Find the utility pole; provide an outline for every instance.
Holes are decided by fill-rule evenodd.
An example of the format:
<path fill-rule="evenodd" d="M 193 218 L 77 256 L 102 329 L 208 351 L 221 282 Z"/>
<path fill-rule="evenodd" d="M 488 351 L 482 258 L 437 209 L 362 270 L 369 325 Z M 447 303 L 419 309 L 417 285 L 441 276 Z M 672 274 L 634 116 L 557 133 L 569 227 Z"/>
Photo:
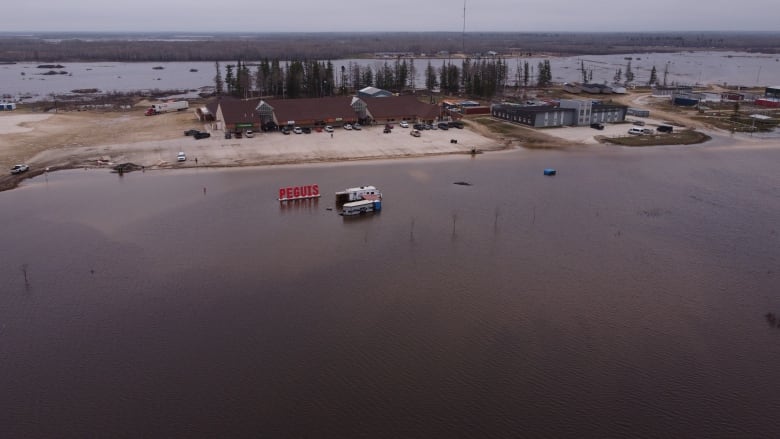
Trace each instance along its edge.
<path fill-rule="evenodd" d="M 466 0 L 464 0 L 463 13 L 463 20 L 462 41 L 462 52 L 465 56 L 465 39 L 466 19 Z"/>

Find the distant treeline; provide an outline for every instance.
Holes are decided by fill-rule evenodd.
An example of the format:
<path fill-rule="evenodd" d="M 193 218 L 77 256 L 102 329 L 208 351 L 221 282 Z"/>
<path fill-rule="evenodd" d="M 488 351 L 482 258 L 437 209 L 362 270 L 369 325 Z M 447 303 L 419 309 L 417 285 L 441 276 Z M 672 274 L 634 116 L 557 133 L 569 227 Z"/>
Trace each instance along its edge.
<path fill-rule="evenodd" d="M 215 62 L 215 91 L 219 96 L 224 94 L 242 98 L 261 96 L 275 96 L 285 98 L 317 97 L 354 94 L 358 90 L 371 86 L 400 93 L 416 90 L 423 87 L 430 92 L 437 89 L 449 94 L 459 94 L 487 99 L 500 94 L 507 86 L 515 88 L 525 87 L 531 84 L 543 87 L 550 84 L 552 77 L 549 60 L 538 63 L 536 80 L 533 84 L 528 60 L 517 66 L 516 72 L 510 72 L 506 63 L 501 57 L 477 58 L 467 58 L 455 61 L 441 59 L 439 67 L 428 59 L 425 66 L 417 66 L 414 58 L 406 59 L 398 57 L 391 62 L 387 61 L 375 68 L 352 61 L 337 71 L 331 61 L 304 60 L 284 61 L 279 59 L 265 60 L 251 65 L 241 61 L 234 64 Z M 423 68 L 423 84 L 415 84 L 418 68 Z"/>
<path fill-rule="evenodd" d="M 0 62 L 66 62 L 89 61 L 155 62 L 176 61 L 216 61 L 233 59 L 256 60 L 268 58 L 291 59 L 339 59 L 371 57 L 378 53 L 389 54 L 398 53 L 430 56 L 465 53 L 470 56 L 494 51 L 501 55 L 528 56 L 543 53 L 552 55 L 607 54 L 649 52 L 671 52 L 685 50 L 728 50 L 769 53 L 777 53 L 780 49 L 777 44 L 780 32 L 705 32 L 627 33 L 491 33 L 423 32 L 419 33 L 276 33 L 241 35 L 228 34 L 179 36 L 175 34 L 43 34 L 20 37 L 0 34 Z"/>

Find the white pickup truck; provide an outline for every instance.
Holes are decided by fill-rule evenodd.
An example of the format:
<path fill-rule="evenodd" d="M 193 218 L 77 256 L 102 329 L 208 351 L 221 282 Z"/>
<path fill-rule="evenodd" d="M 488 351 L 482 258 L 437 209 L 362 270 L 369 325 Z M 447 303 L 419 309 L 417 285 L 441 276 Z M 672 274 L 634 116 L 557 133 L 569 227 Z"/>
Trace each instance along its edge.
<path fill-rule="evenodd" d="M 11 174 L 17 174 L 22 173 L 29 170 L 29 166 L 25 164 L 15 164 L 11 169 Z"/>

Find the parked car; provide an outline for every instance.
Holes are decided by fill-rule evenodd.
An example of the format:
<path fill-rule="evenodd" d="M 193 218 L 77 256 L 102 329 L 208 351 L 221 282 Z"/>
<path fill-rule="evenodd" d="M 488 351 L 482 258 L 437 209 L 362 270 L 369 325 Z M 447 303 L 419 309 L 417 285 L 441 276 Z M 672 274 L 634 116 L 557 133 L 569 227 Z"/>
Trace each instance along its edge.
<path fill-rule="evenodd" d="M 232 137 L 232 135 L 230 131 L 225 131 L 224 136 L 225 139 L 231 139 Z"/>
<path fill-rule="evenodd" d="M 344 124 L 343 127 L 346 130 L 352 130 L 352 125 L 350 124 Z"/>
<path fill-rule="evenodd" d="M 281 131 L 284 135 L 288 135 L 290 134 L 290 130 L 285 127 L 284 126 L 281 130 Z"/>
<path fill-rule="evenodd" d="M 452 128 L 463 129 L 464 125 L 463 122 L 459 121 L 450 121 L 448 124 L 450 128 Z"/>
<path fill-rule="evenodd" d="M 635 135 L 641 135 L 645 134 L 643 129 L 635 127 L 633 127 L 628 130 L 628 134 Z"/>
<path fill-rule="evenodd" d="M 248 138 L 252 138 L 254 134 L 252 130 L 246 130 L 245 135 Z"/>
<path fill-rule="evenodd" d="M 449 128 L 449 126 L 447 122 L 441 122 L 437 124 L 438 129 L 444 130 L 448 130 Z"/>
<path fill-rule="evenodd" d="M 669 125 L 661 125 L 657 127 L 657 131 L 660 132 L 669 133 L 673 132 L 673 126 Z"/>
<path fill-rule="evenodd" d="M 189 129 L 191 130 L 184 131 L 184 135 L 187 136 L 192 136 L 200 132 L 198 131 L 200 130 L 193 129 Z"/>
<path fill-rule="evenodd" d="M 384 128 L 383 133 L 390 133 L 393 131 L 389 128 Z"/>
<path fill-rule="evenodd" d="M 590 127 L 598 130 L 602 130 L 605 128 L 604 124 L 600 123 L 592 123 L 591 122 Z"/>
<path fill-rule="evenodd" d="M 303 127 L 302 130 L 304 134 L 311 134 L 312 131 L 310 127 Z"/>
<path fill-rule="evenodd" d="M 415 137 L 420 137 L 421 135 L 420 131 L 416 129 L 412 129 L 414 130 L 410 131 L 410 135 L 414 136 Z"/>
<path fill-rule="evenodd" d="M 302 134 L 303 132 L 302 128 L 297 126 L 296 125 L 293 129 L 293 133 L 298 134 Z"/>
<path fill-rule="evenodd" d="M 353 126 L 352 124 L 352 129 L 355 130 L 362 130 L 362 126 L 359 124 L 354 124 Z"/>
<path fill-rule="evenodd" d="M 409 124 L 405 121 L 401 121 L 399 124 L 400 127 L 403 128 L 409 128 Z"/>
<path fill-rule="evenodd" d="M 419 130 L 423 130 L 425 129 L 424 124 L 417 123 L 419 124 L 413 124 L 413 129 Z"/>
<path fill-rule="evenodd" d="M 385 128 L 387 128 L 392 130 L 394 127 L 394 125 L 389 123 L 388 122 L 385 126 Z"/>
<path fill-rule="evenodd" d="M 331 133 L 334 131 L 333 127 L 329 125 L 327 126 L 325 126 L 325 131 Z"/>
<path fill-rule="evenodd" d="M 186 156 L 184 152 L 179 152 L 177 156 L 177 160 L 178 162 L 182 162 L 186 161 Z"/>
<path fill-rule="evenodd" d="M 29 170 L 29 166 L 25 164 L 15 164 L 11 169 L 11 174 L 19 174 L 25 172 Z"/>
<path fill-rule="evenodd" d="M 199 139 L 208 138 L 210 137 L 210 133 L 206 132 L 200 132 L 199 130 L 199 132 L 193 135 L 193 138 L 197 140 Z"/>

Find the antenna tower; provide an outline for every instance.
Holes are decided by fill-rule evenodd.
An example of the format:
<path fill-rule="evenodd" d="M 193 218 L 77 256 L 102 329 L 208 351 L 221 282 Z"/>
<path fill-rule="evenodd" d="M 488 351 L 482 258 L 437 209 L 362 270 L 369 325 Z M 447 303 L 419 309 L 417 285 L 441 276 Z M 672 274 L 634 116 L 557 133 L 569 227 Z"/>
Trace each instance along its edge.
<path fill-rule="evenodd" d="M 466 19 L 466 0 L 464 0 L 463 13 L 463 20 L 462 41 L 462 51 L 465 56 L 465 39 Z"/>

